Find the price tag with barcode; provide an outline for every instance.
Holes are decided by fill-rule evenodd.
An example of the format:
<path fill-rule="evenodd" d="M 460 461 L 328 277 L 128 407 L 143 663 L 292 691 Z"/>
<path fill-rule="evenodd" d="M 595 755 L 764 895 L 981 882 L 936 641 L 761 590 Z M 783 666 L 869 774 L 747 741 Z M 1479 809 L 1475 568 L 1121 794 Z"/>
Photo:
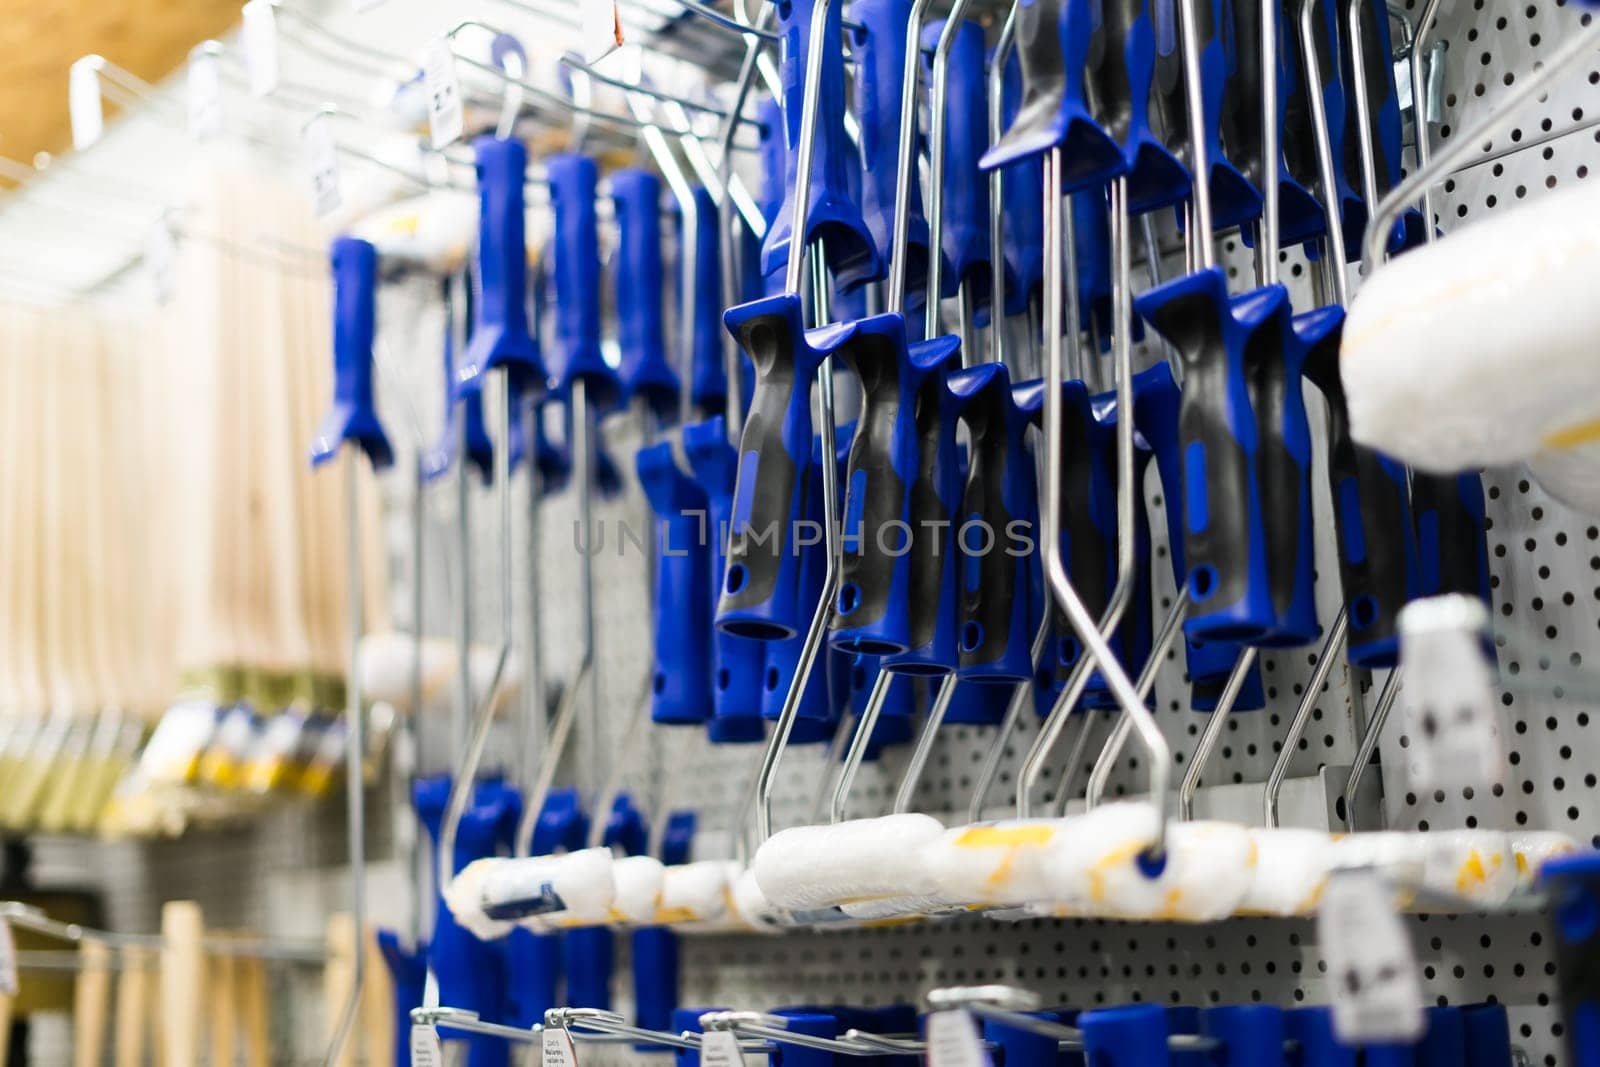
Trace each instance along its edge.
<path fill-rule="evenodd" d="M 964 1010 L 947 1010 L 930 1013 L 927 1022 L 928 1061 L 930 1067 L 988 1067 L 989 1061 L 975 1022 L 970 1013 Z"/>
<path fill-rule="evenodd" d="M 566 1029 L 559 1027 L 546 1027 L 541 1033 L 541 1067 L 578 1067 L 577 1055 L 573 1039 Z"/>
<path fill-rule="evenodd" d="M 585 61 L 590 64 L 597 63 L 624 44 L 624 36 L 617 6 L 615 0 L 581 0 L 581 35 Z"/>
<path fill-rule="evenodd" d="M 702 1067 L 744 1067 L 744 1059 L 738 1044 L 737 1035 L 730 1030 L 713 1030 L 705 1032 L 702 1038 L 700 1058 Z"/>
<path fill-rule="evenodd" d="M 279 81 L 279 54 L 274 10 L 271 0 L 250 0 L 242 7 L 242 28 L 241 35 L 245 62 L 252 94 L 258 97 L 267 96 L 277 88 Z"/>
<path fill-rule="evenodd" d="M 221 133 L 223 124 L 223 91 L 219 58 L 216 53 L 202 48 L 192 53 L 187 67 L 186 90 L 188 110 L 188 124 L 190 135 L 198 140 L 210 139 Z"/>
<path fill-rule="evenodd" d="M 104 122 L 101 89 L 99 81 L 99 56 L 86 56 L 73 63 L 69 76 L 69 109 L 74 149 L 80 151 L 89 148 L 101 138 L 104 128 Z"/>
<path fill-rule="evenodd" d="M 451 40 L 446 37 L 439 37 L 430 44 L 424 66 L 424 89 L 426 96 L 431 143 L 434 149 L 441 150 L 458 140 L 464 132 L 465 118 L 461 91 Z"/>
<path fill-rule="evenodd" d="M 1483 604 L 1474 597 L 1449 596 L 1416 600 L 1404 608 L 1399 618 L 1401 657 L 1405 673 L 1403 696 L 1409 770 L 1414 787 L 1421 789 L 1476 787 L 1498 784 L 1504 781 L 1506 763 L 1494 696 L 1494 673 L 1484 645 L 1489 622 Z"/>
<path fill-rule="evenodd" d="M 1421 983 L 1410 939 L 1394 907 L 1393 894 L 1370 868 L 1335 871 L 1329 878 L 1317 915 L 1317 935 L 1328 966 L 1328 988 L 1335 1034 L 1342 1044 L 1411 1043 L 1419 1039 L 1426 1027 Z"/>
<path fill-rule="evenodd" d="M 341 203 L 340 178 L 337 150 L 330 116 L 324 114 L 316 117 L 304 128 L 304 142 L 314 213 L 320 218 L 338 209 Z"/>
<path fill-rule="evenodd" d="M 9 924 L 0 920 L 0 995 L 15 996 L 19 990 L 19 984 L 15 944 Z"/>
<path fill-rule="evenodd" d="M 444 1067 L 444 1060 L 439 1035 L 434 1025 L 412 1024 L 409 1041 L 410 1061 L 412 1067 Z"/>

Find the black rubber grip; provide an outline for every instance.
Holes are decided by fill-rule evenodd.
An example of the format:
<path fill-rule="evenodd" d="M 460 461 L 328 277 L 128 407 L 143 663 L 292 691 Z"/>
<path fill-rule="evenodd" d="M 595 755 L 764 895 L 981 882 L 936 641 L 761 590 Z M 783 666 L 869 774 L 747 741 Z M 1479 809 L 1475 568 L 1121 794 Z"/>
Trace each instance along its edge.
<path fill-rule="evenodd" d="M 1328 408 L 1328 467 L 1339 554 L 1342 587 L 1349 618 L 1348 657 L 1353 666 L 1372 668 L 1393 667 L 1398 661 L 1398 614 L 1406 602 L 1420 593 L 1418 554 L 1404 467 L 1353 440 L 1338 366 L 1343 310 L 1332 306 L 1300 316 L 1296 328 L 1317 332 L 1321 338 L 1307 348 L 1304 375 L 1322 392 Z M 1339 320 L 1332 329 L 1314 320 L 1323 315 Z"/>

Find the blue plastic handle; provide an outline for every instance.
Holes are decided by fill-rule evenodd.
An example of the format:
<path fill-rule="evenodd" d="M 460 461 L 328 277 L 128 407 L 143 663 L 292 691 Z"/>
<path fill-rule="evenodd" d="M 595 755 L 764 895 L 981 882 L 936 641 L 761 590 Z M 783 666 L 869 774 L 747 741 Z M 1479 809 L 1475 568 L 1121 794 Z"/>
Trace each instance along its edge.
<path fill-rule="evenodd" d="M 1466 1005 L 1461 1007 L 1465 1046 L 1464 1067 L 1508 1067 L 1513 1061 L 1509 1024 L 1505 1005 L 1497 1003 L 1486 1002 Z"/>
<path fill-rule="evenodd" d="M 1078 1016 L 1077 1025 L 1082 1031 L 1085 1056 L 1089 1067 L 1162 1067 L 1169 1062 L 1168 1042 L 1169 1026 L 1166 1010 L 1158 1004 L 1141 1003 L 1086 1012 Z"/>
<path fill-rule="evenodd" d="M 592 412 L 597 416 L 615 409 L 621 399 L 621 386 L 613 369 L 606 362 L 601 351 L 601 295 L 597 206 L 598 167 L 593 159 L 577 154 L 561 154 L 546 160 L 546 171 L 555 228 L 553 243 L 553 271 L 555 292 L 556 346 L 549 368 L 559 394 L 567 396 L 574 381 L 584 381 Z"/>
<path fill-rule="evenodd" d="M 705 539 L 710 553 L 710 571 L 702 595 L 708 615 L 714 609 L 724 568 L 737 466 L 737 453 L 727 440 L 725 421 L 721 416 L 684 428 L 683 449 L 698 483 L 706 497 Z M 712 638 L 712 715 L 727 739 L 761 740 L 764 735 L 760 695 L 765 663 L 765 643 L 717 629 Z"/>
<path fill-rule="evenodd" d="M 776 98 L 764 97 L 757 106 L 757 116 L 760 126 L 759 147 L 760 185 L 757 191 L 758 206 L 770 232 L 784 210 L 788 148 L 786 142 L 782 107 Z M 765 244 L 764 238 L 756 261 L 757 273 L 764 278 L 769 278 L 778 272 L 766 270 L 763 259 Z M 760 290 L 751 299 L 772 294 Z"/>
<path fill-rule="evenodd" d="M 1212 1052 L 1209 1061 L 1219 1067 L 1285 1067 L 1284 1043 L 1286 1036 L 1285 1012 L 1280 1007 L 1262 1004 L 1250 1004 L 1207 1008 L 1200 1012 L 1199 1027 L 1202 1034 L 1219 1042 L 1220 1048 Z"/>
<path fill-rule="evenodd" d="M 883 264 L 860 207 L 859 154 L 846 137 L 844 123 L 846 106 L 841 37 L 843 4 L 831 3 L 826 18 L 811 179 L 802 246 L 821 239 L 825 244 L 828 266 L 838 284 L 849 289 L 883 275 Z M 790 0 L 777 8 L 777 30 L 781 37 L 782 129 L 785 149 L 783 199 L 765 237 L 762 255 L 762 273 L 769 276 L 784 270 L 792 253 L 794 195 L 799 165 L 798 146 L 814 0 Z"/>
<path fill-rule="evenodd" d="M 781 1008 L 774 1013 L 786 1019 L 783 1029 L 812 1037 L 835 1038 L 839 1033 L 838 1021 L 831 1012 L 810 1008 Z M 771 1067 L 834 1067 L 834 1053 L 804 1046 L 779 1042 L 770 1057 Z"/>
<path fill-rule="evenodd" d="M 1253 338 L 1283 302 L 1283 292 L 1271 289 L 1236 303 L 1230 300 L 1224 272 L 1212 267 L 1170 282 L 1135 298 L 1134 308 L 1173 344 L 1186 369 L 1179 414 L 1179 437 L 1183 463 L 1183 505 L 1185 549 L 1188 567 L 1186 590 L 1192 608 L 1183 630 L 1194 640 L 1258 641 L 1276 629 L 1269 583 L 1259 475 L 1260 439 L 1251 403 L 1245 353 Z"/>
<path fill-rule="evenodd" d="M 1022 538 L 1033 539 L 1029 522 L 1037 516 L 1037 490 L 1032 461 L 1024 444 L 1029 415 L 1016 405 L 1005 366 L 991 363 L 961 370 L 950 377 L 950 390 L 962 405 L 960 414 L 969 431 L 971 459 L 955 541 L 960 557 L 962 596 L 959 673 L 964 681 L 1020 682 L 1031 678 L 1029 564 Z"/>
<path fill-rule="evenodd" d="M 861 203 L 865 222 L 885 273 L 890 265 L 895 226 L 896 188 L 907 26 L 911 16 L 912 0 L 850 0 L 849 16 L 861 29 L 852 32 L 852 49 L 857 73 L 854 89 L 862 164 Z M 906 276 L 908 297 L 925 292 L 928 263 L 929 228 L 924 212 L 920 183 L 913 181 L 910 191 Z"/>
<path fill-rule="evenodd" d="M 672 1024 L 679 998 L 680 955 L 678 935 L 666 927 L 644 927 L 631 932 L 631 961 L 634 997 L 634 1024 L 641 1029 L 676 1032 L 668 1029 Z M 636 1051 L 667 1051 L 666 1047 L 652 1044 L 635 1045 Z"/>
<path fill-rule="evenodd" d="M 443 351 L 445 416 L 439 441 L 423 459 L 422 474 L 425 482 L 435 481 L 451 470 L 462 449 L 464 439 L 466 460 L 479 474 L 486 485 L 491 480 L 493 465 L 493 445 L 484 422 L 483 394 L 481 390 L 467 390 L 459 386 L 456 378 L 454 329 L 446 322 Z M 464 297 L 471 303 L 470 286 L 464 286 Z M 513 387 L 520 397 L 522 386 L 520 382 Z"/>
<path fill-rule="evenodd" d="M 410 1011 L 422 1005 L 427 968 L 425 946 L 419 946 L 414 950 L 404 946 L 395 930 L 379 929 L 376 935 L 377 944 L 390 975 L 395 1019 L 395 1067 L 410 1067 L 409 1036 L 411 1025 Z"/>
<path fill-rule="evenodd" d="M 718 209 L 708 189 L 698 185 L 693 192 L 696 204 L 696 230 L 694 236 L 696 256 L 695 298 L 690 370 L 691 399 L 700 410 L 709 414 L 721 413 L 726 406 L 727 380 L 722 347 L 724 333 L 721 320 L 723 309 L 722 279 L 718 230 Z"/>
<path fill-rule="evenodd" d="M 1357 1061 L 1358 1049 L 1340 1043 L 1334 1035 L 1331 1009 L 1325 1006 L 1313 1006 L 1292 1009 L 1286 1014 L 1287 1033 L 1299 1048 L 1297 1067 L 1354 1067 Z"/>
<path fill-rule="evenodd" d="M 528 151 L 522 142 L 484 136 L 474 142 L 480 203 L 479 236 L 475 265 L 480 296 L 475 305 L 473 335 L 462 356 L 457 378 L 463 391 L 480 391 L 484 374 L 500 367 L 522 379 L 526 388 L 542 388 L 546 378 L 539 345 L 530 333 L 527 306 L 527 262 L 524 185 Z"/>
<path fill-rule="evenodd" d="M 948 56 L 946 138 L 943 174 L 942 279 L 940 296 L 953 299 L 964 285 L 976 311 L 976 325 L 987 325 L 992 295 L 990 233 L 987 178 L 976 162 L 989 146 L 985 40 L 984 28 L 976 21 L 964 20 L 958 28 Z M 923 28 L 922 41 L 925 50 L 936 46 L 947 20 L 935 20 Z"/>
<path fill-rule="evenodd" d="M 678 469 L 671 442 L 663 441 L 637 451 L 636 466 L 640 484 L 656 516 L 654 663 L 651 702 L 652 722 L 679 725 L 703 724 L 712 713 L 711 550 L 707 530 L 710 505 L 701 485 Z"/>
<path fill-rule="evenodd" d="M 640 169 L 626 169 L 611 173 L 609 182 L 618 236 L 614 270 L 614 292 L 625 296 L 617 301 L 617 328 L 620 356 L 619 381 L 627 401 L 643 400 L 660 419 L 675 416 L 680 378 L 667 360 L 664 337 L 662 248 L 661 233 L 661 183 L 654 173 Z"/>
<path fill-rule="evenodd" d="M 1303 374 L 1307 354 L 1339 323 L 1332 317 L 1313 312 L 1296 318 L 1290 309 L 1287 288 L 1275 285 L 1238 299 L 1241 305 L 1264 299 L 1272 300 L 1272 312 L 1262 328 L 1253 334 L 1244 354 L 1260 444 L 1257 456 L 1268 579 L 1274 617 L 1273 631 L 1258 641 L 1263 648 L 1293 648 L 1311 643 L 1321 635 L 1314 595 L 1314 545 L 1311 496 L 1312 451 L 1310 427 L 1303 399 Z"/>
<path fill-rule="evenodd" d="M 492 1021 L 500 1016 L 504 983 L 501 952 L 496 946 L 481 941 L 459 924 L 436 891 L 434 928 L 428 956 L 430 967 L 437 980 L 442 1002 L 478 1012 L 480 1017 Z M 507 796 L 498 782 L 476 782 L 471 799 L 458 826 L 452 870 L 457 873 L 472 862 L 495 854 Z M 437 849 L 451 782 L 447 776 L 415 781 L 412 794 L 420 819 Z M 441 1028 L 441 1036 L 450 1040 L 467 1039 L 473 1063 L 507 1062 L 508 1052 L 505 1040 Z"/>
<path fill-rule="evenodd" d="M 1548 900 L 1548 927 L 1555 955 L 1557 986 L 1566 1032 L 1566 1047 L 1571 1062 L 1578 1067 L 1600 1066 L 1600 977 L 1595 964 L 1600 958 L 1600 851 L 1587 850 L 1547 861 L 1539 871 L 1539 883 Z"/>
<path fill-rule="evenodd" d="M 808 624 L 815 601 L 799 597 L 800 555 L 795 549 L 803 534 L 797 521 L 804 518 L 804 490 L 812 447 L 811 389 L 818 367 L 854 333 L 854 324 L 836 324 L 806 331 L 800 297 L 785 293 L 729 310 L 723 319 L 743 349 L 750 354 L 756 370 L 756 389 L 741 441 L 727 567 L 716 619 L 717 626 L 743 636 L 771 641 L 793 637 Z"/>
<path fill-rule="evenodd" d="M 1113 321 L 1111 309 L 1111 262 L 1108 207 L 1105 198 L 1097 191 L 1076 194 L 1071 201 L 1079 309 L 1079 328 L 1097 341 L 1096 347 L 1102 352 L 1109 350 Z"/>
<path fill-rule="evenodd" d="M 1476 596 L 1487 604 L 1490 600 L 1485 501 L 1481 476 L 1475 472 L 1447 476 L 1415 471 L 1412 478 L 1412 503 L 1419 551 L 1421 596 L 1431 596 L 1449 593 Z"/>
<path fill-rule="evenodd" d="M 719 1007 L 698 1007 L 696 1008 L 680 1008 L 674 1011 L 671 1018 L 671 1031 L 677 1033 L 704 1033 L 700 1022 L 701 1016 L 710 1012 L 727 1010 Z M 675 1067 L 700 1067 L 700 1055 L 697 1047 L 674 1049 Z"/>
<path fill-rule="evenodd" d="M 1040 156 L 1030 155 L 1005 167 L 1002 173 L 1005 224 L 1003 238 L 1006 278 L 1006 315 L 1018 315 L 1027 312 L 1031 303 L 1042 300 L 1043 276 L 1043 169 Z M 1014 50 L 1008 60 L 1003 90 L 1003 118 L 1005 127 L 1014 122 L 1021 96 L 1021 65 Z"/>
<path fill-rule="evenodd" d="M 334 458 L 346 441 L 360 447 L 376 470 L 391 465 L 394 455 L 375 410 L 372 371 L 377 273 L 377 253 L 373 244 L 353 238 L 341 237 L 333 241 L 330 256 L 334 278 L 334 389 L 332 406 L 312 441 L 311 462 L 316 467 Z"/>
<path fill-rule="evenodd" d="M 1063 150 L 1062 192 L 1071 192 L 1101 185 L 1125 171 L 1126 164 L 1117 141 L 1095 120 L 1085 94 L 1085 74 L 1094 34 L 1094 13 L 1092 5 L 1061 0 L 1018 0 L 1015 46 L 1021 73 L 1021 101 L 1014 120 L 999 141 L 982 156 L 979 166 L 983 171 L 1003 167 L 1058 146 Z"/>
<path fill-rule="evenodd" d="M 1060 1040 L 1056 1038 L 990 1019 L 985 1019 L 982 1024 L 983 1039 L 999 1048 L 998 1067 L 1057 1067 L 1060 1057 Z M 1032 1012 L 1032 1017 L 1052 1022 L 1064 1022 L 1056 1012 Z"/>

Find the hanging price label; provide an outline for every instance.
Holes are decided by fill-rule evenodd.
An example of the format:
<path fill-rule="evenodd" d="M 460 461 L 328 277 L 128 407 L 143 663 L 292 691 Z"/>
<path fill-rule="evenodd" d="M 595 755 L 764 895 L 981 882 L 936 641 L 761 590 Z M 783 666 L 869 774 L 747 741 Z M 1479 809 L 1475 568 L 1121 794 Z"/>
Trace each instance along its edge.
<path fill-rule="evenodd" d="M 214 52 L 200 48 L 191 54 L 187 70 L 186 91 L 188 110 L 188 127 L 191 136 L 197 140 L 206 140 L 221 134 L 223 123 L 223 92 L 219 58 Z"/>
<path fill-rule="evenodd" d="M 614 0 L 581 0 L 581 36 L 585 61 L 590 64 L 596 63 L 624 44 L 624 35 L 617 6 Z"/>
<path fill-rule="evenodd" d="M 271 0 L 250 0 L 242 8 L 242 29 L 241 33 L 245 62 L 252 94 L 258 97 L 270 95 L 279 85 L 279 59 L 275 15 Z"/>
<path fill-rule="evenodd" d="M 1425 1025 L 1421 983 L 1410 939 L 1393 905 L 1393 894 L 1370 869 L 1335 871 L 1329 878 L 1317 915 L 1317 933 L 1327 964 L 1333 1027 L 1339 1042 L 1350 1045 L 1369 1043 L 1411 1043 L 1421 1038 Z"/>
<path fill-rule="evenodd" d="M 541 1033 L 541 1067 L 578 1067 L 578 1062 L 575 1045 L 572 1037 L 566 1029 L 558 1027 L 546 1027 Z"/>
<path fill-rule="evenodd" d="M 946 1010 L 929 1014 L 927 1021 L 928 1060 L 930 1067 L 988 1067 L 989 1063 L 975 1021 L 969 1012 L 962 1010 Z"/>
<path fill-rule="evenodd" d="M 409 1041 L 410 1061 L 412 1067 L 444 1067 L 444 1059 L 439 1036 L 436 1028 L 432 1025 L 412 1024 Z"/>
<path fill-rule="evenodd" d="M 440 36 L 430 44 L 424 66 L 424 89 L 427 99 L 428 117 L 431 143 L 434 149 L 441 150 L 458 140 L 464 132 L 465 118 L 461 90 L 450 39 Z"/>
<path fill-rule="evenodd" d="M 170 219 L 164 215 L 151 228 L 144 255 L 143 264 L 149 278 L 154 296 L 158 304 L 165 304 L 171 297 L 175 283 L 176 255 L 176 239 Z"/>
<path fill-rule="evenodd" d="M 342 201 L 340 189 L 340 177 L 337 152 L 330 116 L 324 114 L 316 117 L 304 128 L 304 141 L 314 212 L 318 217 L 323 217 L 338 209 Z"/>
<path fill-rule="evenodd" d="M 0 921 L 0 995 L 15 996 L 19 990 L 19 983 L 15 945 L 10 926 L 5 921 Z"/>
<path fill-rule="evenodd" d="M 1479 787 L 1503 782 L 1506 764 L 1494 697 L 1494 674 L 1483 642 L 1488 628 L 1487 612 L 1475 597 L 1447 596 L 1414 601 L 1403 609 L 1399 618 L 1402 662 L 1406 674 L 1403 695 L 1409 769 L 1414 787 L 1422 789 Z"/>
<path fill-rule="evenodd" d="M 727 1030 L 713 1030 L 705 1032 L 701 1041 L 700 1059 L 702 1067 L 744 1067 L 743 1054 L 739 1048 L 736 1034 Z"/>
<path fill-rule="evenodd" d="M 104 131 L 102 98 L 99 80 L 99 56 L 86 56 L 73 63 L 69 76 L 69 107 L 74 149 L 82 151 L 97 143 Z"/>

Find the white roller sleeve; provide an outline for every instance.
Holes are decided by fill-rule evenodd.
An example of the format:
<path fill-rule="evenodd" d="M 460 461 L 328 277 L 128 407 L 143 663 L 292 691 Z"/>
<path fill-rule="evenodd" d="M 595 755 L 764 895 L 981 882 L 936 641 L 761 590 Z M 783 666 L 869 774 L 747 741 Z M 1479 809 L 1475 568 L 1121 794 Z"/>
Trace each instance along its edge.
<path fill-rule="evenodd" d="M 1276 828 L 1254 828 L 1249 831 L 1256 848 L 1256 860 L 1250 884 L 1238 907 L 1240 914 L 1283 916 L 1304 916 L 1314 914 L 1325 886 L 1333 856 L 1333 841 L 1327 833 L 1308 829 Z"/>
<path fill-rule="evenodd" d="M 1600 334 L 1600 304 L 1592 283 L 1600 274 L 1600 184 L 1580 183 L 1396 258 L 1375 273 L 1353 300 L 1344 330 L 1340 364 L 1354 438 L 1422 470 L 1451 471 L 1527 460 L 1544 447 L 1567 448 L 1600 437 L 1600 361 L 1594 357 Z"/>
<path fill-rule="evenodd" d="M 1070 820 L 1043 818 L 985 823 L 947 830 L 923 850 L 923 863 L 934 884 L 937 897 L 951 904 L 979 908 L 1004 907 L 1058 901 L 1046 871 L 1048 855 L 1065 833 Z"/>
<path fill-rule="evenodd" d="M 742 871 L 737 864 L 722 860 L 707 860 L 666 868 L 655 919 L 659 923 L 712 923 L 724 921 L 729 910 L 734 881 Z"/>
<path fill-rule="evenodd" d="M 1535 884 L 1540 870 L 1548 860 L 1578 852 L 1578 845 L 1572 838 L 1560 832 L 1542 831 L 1518 831 L 1509 834 L 1520 889 L 1529 889 Z"/>
<path fill-rule="evenodd" d="M 1567 448 L 1542 450 L 1528 460 L 1527 465 L 1532 476 L 1551 497 L 1584 514 L 1600 516 L 1600 441 Z"/>
<path fill-rule="evenodd" d="M 386 703 L 404 712 L 412 711 L 412 687 L 414 666 L 417 660 L 416 643 L 411 635 L 391 632 L 368 634 L 361 639 L 359 661 L 364 696 L 368 701 Z M 421 646 L 421 672 L 422 702 L 425 707 L 439 698 L 456 673 L 457 661 L 455 649 L 450 642 L 426 637 Z"/>
<path fill-rule="evenodd" d="M 613 857 L 608 849 L 597 848 L 562 854 L 512 859 L 496 858 L 477 861 L 459 873 L 444 894 L 446 903 L 457 920 L 481 937 L 502 936 L 513 925 L 508 921 L 490 920 L 485 913 L 503 905 L 524 901 L 536 901 L 554 894 L 564 906 L 563 910 L 533 914 L 516 921 L 535 930 L 603 923 L 609 918 L 616 890 L 612 874 Z"/>
<path fill-rule="evenodd" d="M 1463 903 L 1491 908 L 1503 904 L 1517 886 L 1516 861 L 1508 835 L 1500 831 L 1480 830 L 1436 830 L 1420 835 L 1426 843 L 1423 889 L 1443 899 L 1431 905 L 1424 899 L 1422 908 L 1451 912 L 1463 910 Z"/>
<path fill-rule="evenodd" d="M 943 825 L 930 816 L 911 813 L 818 826 L 793 827 L 776 834 L 761 846 L 751 867 L 766 899 L 788 910 L 807 910 L 854 902 L 931 894 L 934 887 L 922 861 L 922 848 L 943 833 Z"/>
<path fill-rule="evenodd" d="M 655 921 L 664 882 L 664 868 L 660 861 L 648 856 L 631 856 L 615 859 L 611 866 L 614 888 L 612 918 L 617 922 L 635 925 L 644 925 Z"/>

